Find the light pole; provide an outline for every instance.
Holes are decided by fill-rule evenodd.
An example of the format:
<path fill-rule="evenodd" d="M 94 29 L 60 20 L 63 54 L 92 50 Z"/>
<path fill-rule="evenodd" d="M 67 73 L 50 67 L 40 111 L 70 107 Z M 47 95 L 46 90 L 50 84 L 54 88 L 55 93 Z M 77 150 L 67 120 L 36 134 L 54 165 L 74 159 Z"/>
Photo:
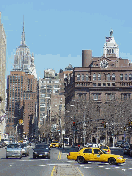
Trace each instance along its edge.
<path fill-rule="evenodd" d="M 73 148 L 75 145 L 75 129 L 76 131 L 75 124 L 75 115 L 74 115 L 73 128 Z M 70 105 L 72 107 L 75 105 Z"/>

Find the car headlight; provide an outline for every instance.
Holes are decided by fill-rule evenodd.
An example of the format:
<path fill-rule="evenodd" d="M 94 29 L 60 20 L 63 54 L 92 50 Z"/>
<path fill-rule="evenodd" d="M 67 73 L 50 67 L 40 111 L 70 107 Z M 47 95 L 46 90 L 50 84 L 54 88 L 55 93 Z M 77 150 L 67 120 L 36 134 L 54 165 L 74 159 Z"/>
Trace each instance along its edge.
<path fill-rule="evenodd" d="M 36 154 L 37 154 L 37 152 L 33 152 Z"/>
<path fill-rule="evenodd" d="M 117 159 L 122 159 L 122 157 L 117 157 Z"/>

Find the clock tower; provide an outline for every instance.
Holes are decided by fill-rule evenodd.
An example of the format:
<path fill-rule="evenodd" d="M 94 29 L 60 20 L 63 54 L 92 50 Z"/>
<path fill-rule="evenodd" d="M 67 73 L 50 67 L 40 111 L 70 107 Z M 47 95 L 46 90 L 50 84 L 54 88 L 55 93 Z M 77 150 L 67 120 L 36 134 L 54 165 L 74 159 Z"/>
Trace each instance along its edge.
<path fill-rule="evenodd" d="M 106 39 L 106 43 L 104 44 L 103 51 L 103 56 L 106 57 L 115 57 L 119 58 L 119 48 L 115 41 L 114 37 L 113 36 L 113 30 L 110 31 L 110 36 L 109 37 L 105 37 Z"/>

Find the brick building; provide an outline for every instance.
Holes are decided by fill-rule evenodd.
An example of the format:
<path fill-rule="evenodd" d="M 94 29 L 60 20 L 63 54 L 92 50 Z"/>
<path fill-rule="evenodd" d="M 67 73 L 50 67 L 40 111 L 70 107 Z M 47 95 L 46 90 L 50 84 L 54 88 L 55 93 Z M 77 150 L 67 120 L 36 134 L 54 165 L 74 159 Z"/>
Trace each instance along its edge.
<path fill-rule="evenodd" d="M 75 67 L 67 80 L 67 83 L 65 89 L 65 101 L 66 106 L 70 103 L 72 99 L 77 97 L 81 97 L 85 100 L 92 100 L 97 103 L 95 104 L 107 103 L 111 100 L 119 99 L 122 100 L 127 100 L 132 99 L 132 63 L 127 59 L 123 59 L 119 57 L 119 48 L 115 41 L 114 37 L 113 36 L 113 31 L 111 31 L 109 37 L 106 37 L 106 41 L 103 48 L 103 55 L 100 57 L 93 57 L 92 55 L 92 51 L 90 50 L 82 50 L 82 67 Z M 123 133 L 122 138 L 124 135 Z"/>
<path fill-rule="evenodd" d="M 6 126 L 6 130 L 8 134 L 14 135 L 14 130 L 16 130 L 16 127 L 18 123 L 19 125 L 19 120 L 23 119 L 23 123 L 17 128 L 20 128 L 19 133 L 25 132 L 28 136 L 29 134 L 29 121 L 33 120 L 32 121 L 32 122 L 36 115 L 36 110 L 35 106 L 37 103 L 37 79 L 32 75 L 26 74 L 25 72 L 19 71 L 11 71 L 10 74 L 7 79 L 7 117 L 8 117 Z"/>

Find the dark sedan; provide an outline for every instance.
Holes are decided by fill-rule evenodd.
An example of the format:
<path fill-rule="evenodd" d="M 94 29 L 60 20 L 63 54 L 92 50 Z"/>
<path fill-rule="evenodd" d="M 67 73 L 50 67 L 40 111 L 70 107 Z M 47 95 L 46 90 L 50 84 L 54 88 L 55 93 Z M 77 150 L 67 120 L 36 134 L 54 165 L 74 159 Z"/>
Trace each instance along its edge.
<path fill-rule="evenodd" d="M 129 155 L 130 147 L 130 145 L 126 145 L 123 150 L 123 154 Z"/>
<path fill-rule="evenodd" d="M 48 145 L 44 144 L 40 144 L 42 143 L 38 144 L 37 144 L 33 150 L 34 150 L 33 153 L 33 157 L 34 159 L 37 158 L 41 157 L 50 159 L 50 150 Z"/>

